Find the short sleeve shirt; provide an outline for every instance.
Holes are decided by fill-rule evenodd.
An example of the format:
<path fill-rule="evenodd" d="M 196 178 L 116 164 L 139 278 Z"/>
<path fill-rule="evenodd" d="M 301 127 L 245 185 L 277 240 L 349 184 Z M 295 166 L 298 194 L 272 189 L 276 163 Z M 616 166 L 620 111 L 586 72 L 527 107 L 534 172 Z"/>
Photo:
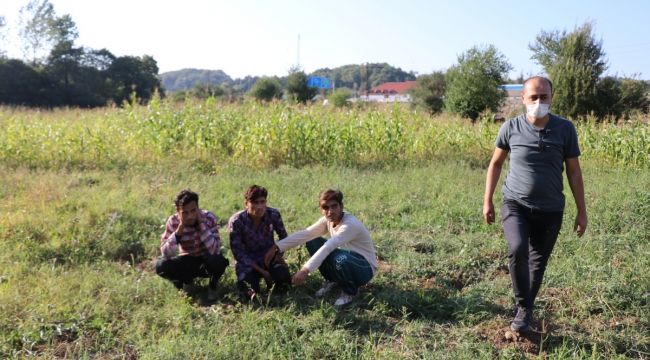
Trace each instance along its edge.
<path fill-rule="evenodd" d="M 504 200 L 513 200 L 532 209 L 551 212 L 564 210 L 565 203 L 562 174 L 564 170 L 565 159 L 578 157 L 580 153 L 576 129 L 572 122 L 563 118 L 550 114 L 549 123 L 542 129 L 535 128 L 523 114 L 515 118 L 509 120 L 501 126 L 495 144 L 499 148 L 508 151 L 510 156 L 509 169 L 503 189 Z"/>

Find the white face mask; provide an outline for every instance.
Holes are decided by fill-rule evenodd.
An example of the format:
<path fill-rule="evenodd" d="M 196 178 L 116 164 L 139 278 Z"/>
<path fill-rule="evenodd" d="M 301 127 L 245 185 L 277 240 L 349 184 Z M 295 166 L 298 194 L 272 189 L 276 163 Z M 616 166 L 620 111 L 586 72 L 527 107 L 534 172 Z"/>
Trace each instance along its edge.
<path fill-rule="evenodd" d="M 526 105 L 526 107 L 527 115 L 536 119 L 539 119 L 545 117 L 549 112 L 549 110 L 550 104 L 545 104 L 537 102 L 535 103 Z"/>

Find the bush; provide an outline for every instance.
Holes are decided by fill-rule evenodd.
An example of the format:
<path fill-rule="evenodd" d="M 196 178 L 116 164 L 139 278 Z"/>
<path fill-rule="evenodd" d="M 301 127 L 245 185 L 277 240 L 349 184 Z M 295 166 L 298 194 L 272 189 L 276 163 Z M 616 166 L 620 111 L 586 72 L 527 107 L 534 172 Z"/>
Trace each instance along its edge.
<path fill-rule="evenodd" d="M 277 78 L 263 77 L 256 82 L 253 86 L 249 93 L 254 99 L 261 101 L 270 101 L 274 99 L 280 99 L 282 96 L 282 89 L 280 84 Z"/>
<path fill-rule="evenodd" d="M 352 91 L 346 88 L 339 88 L 334 91 L 328 98 L 329 102 L 330 102 L 336 107 L 342 107 L 350 105 L 348 101 L 353 95 Z"/>

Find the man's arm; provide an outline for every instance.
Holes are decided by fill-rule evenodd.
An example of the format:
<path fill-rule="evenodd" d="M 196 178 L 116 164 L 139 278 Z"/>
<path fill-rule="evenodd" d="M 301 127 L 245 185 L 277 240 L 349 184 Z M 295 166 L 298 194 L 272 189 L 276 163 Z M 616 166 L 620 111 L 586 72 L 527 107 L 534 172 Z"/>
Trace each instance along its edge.
<path fill-rule="evenodd" d="M 337 235 L 332 237 L 323 244 L 318 250 L 302 267 L 292 278 L 292 283 L 295 285 L 301 285 L 309 274 L 315 271 L 323 262 L 330 253 L 339 247 L 353 240 L 358 234 L 358 228 L 351 226 L 348 224 L 342 224 Z"/>
<path fill-rule="evenodd" d="M 484 195 L 483 214 L 484 221 L 488 224 L 492 224 L 495 220 L 495 212 L 493 202 L 493 195 L 501 173 L 503 165 L 507 157 L 508 152 L 506 150 L 496 147 L 491 160 L 487 171 L 485 191 Z"/>
<path fill-rule="evenodd" d="M 165 258 L 170 258 L 174 256 L 178 251 L 178 239 L 180 239 L 180 231 L 177 239 L 176 233 L 178 230 L 179 224 L 175 221 L 173 216 L 170 216 L 167 221 L 165 226 L 165 230 L 161 237 L 161 243 L 160 250 L 162 254 Z"/>
<path fill-rule="evenodd" d="M 577 213 L 574 225 L 574 230 L 578 235 L 580 237 L 585 233 L 588 221 L 584 192 L 584 186 L 581 168 L 578 157 L 565 159 L 567 177 L 577 208 Z"/>
<path fill-rule="evenodd" d="M 321 236 L 327 233 L 327 220 L 322 216 L 318 221 L 304 230 L 296 232 L 279 241 L 269 249 L 265 256 L 265 265 L 268 267 L 278 252 L 283 252 L 287 250 L 303 244 L 319 236 Z"/>

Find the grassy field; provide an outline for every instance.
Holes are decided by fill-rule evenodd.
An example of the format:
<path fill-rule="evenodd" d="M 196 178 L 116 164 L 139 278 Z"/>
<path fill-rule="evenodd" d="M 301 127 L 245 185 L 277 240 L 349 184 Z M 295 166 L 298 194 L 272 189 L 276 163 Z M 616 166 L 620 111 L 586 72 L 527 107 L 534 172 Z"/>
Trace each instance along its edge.
<path fill-rule="evenodd" d="M 650 358 L 650 133 L 643 121 L 617 126 L 588 123 L 578 127 L 584 151 L 583 167 L 590 224 L 586 235 L 579 239 L 571 233 L 574 205 L 569 193 L 565 221 L 539 297 L 537 315 L 540 332 L 514 342 L 504 338 L 513 307 L 504 241 L 500 227 L 481 224 L 481 210 L 485 171 L 498 124 L 471 125 L 457 119 L 433 119 L 398 108 L 338 111 L 270 105 L 223 106 L 209 102 L 176 107 L 163 102 L 147 107 L 85 111 L 67 110 L 44 112 L 0 108 L 0 310 L 0 356 L 55 358 L 272 358 L 385 359 L 404 358 Z M 335 310 L 332 298 L 317 300 L 312 297 L 323 278 L 311 275 L 305 286 L 291 290 L 288 295 L 264 297 L 260 302 L 242 304 L 236 298 L 234 266 L 225 273 L 218 302 L 207 304 L 202 293 L 189 298 L 155 275 L 152 268 L 165 218 L 174 211 L 172 198 L 181 188 L 190 187 L 201 195 L 200 205 L 215 212 L 224 226 L 229 216 L 243 207 L 243 189 L 254 182 L 268 187 L 270 205 L 279 209 L 290 232 L 311 224 L 318 217 L 317 194 L 323 187 L 334 186 L 344 191 L 346 208 L 368 226 L 379 250 L 380 272 L 351 308 Z M 307 258 L 306 249 L 287 253 L 293 271 Z M 231 259 L 226 230 L 221 232 L 226 254 Z M 335 157 L 338 161 L 325 161 L 323 155 Z"/>

